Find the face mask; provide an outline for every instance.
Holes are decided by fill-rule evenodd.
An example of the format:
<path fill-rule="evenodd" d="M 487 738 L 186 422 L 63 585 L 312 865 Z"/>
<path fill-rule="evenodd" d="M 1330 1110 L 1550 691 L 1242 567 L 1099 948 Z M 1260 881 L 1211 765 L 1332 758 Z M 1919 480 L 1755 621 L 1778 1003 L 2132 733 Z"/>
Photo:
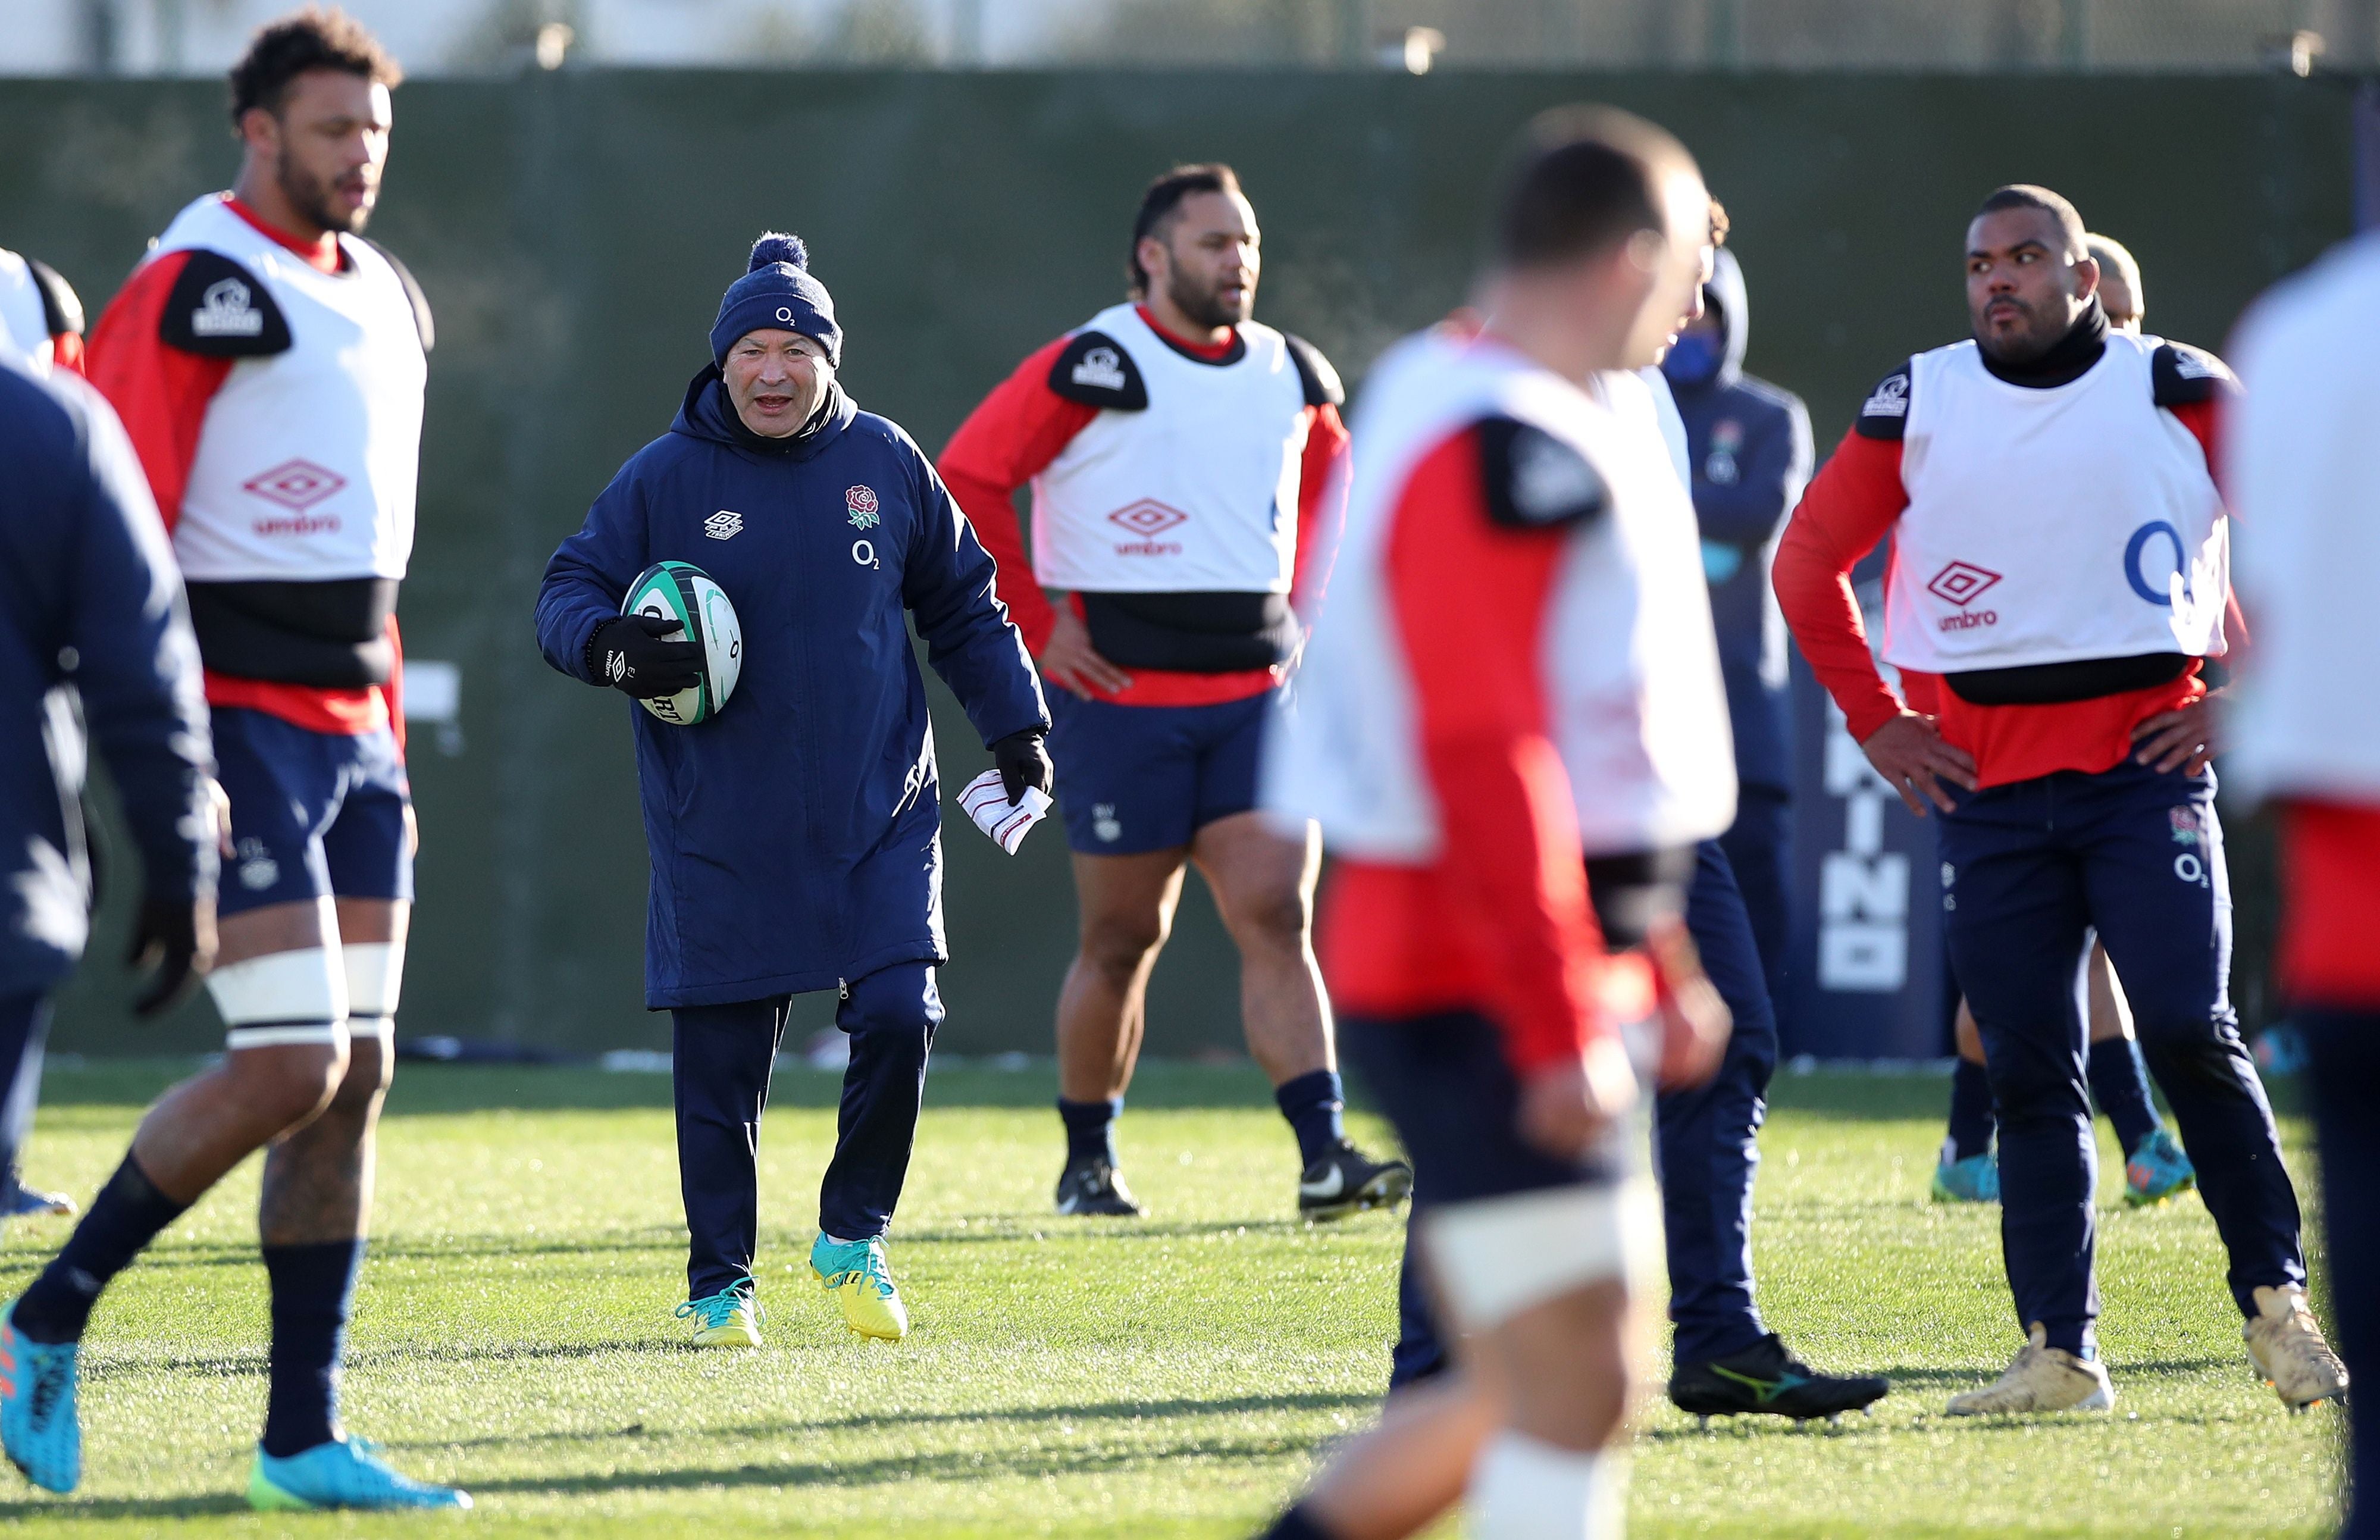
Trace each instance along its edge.
<path fill-rule="evenodd" d="M 1718 371 L 1723 360 L 1715 338 L 1700 333 L 1690 333 L 1680 336 L 1668 352 L 1661 365 L 1664 373 L 1674 384 L 1697 385 L 1709 382 Z"/>

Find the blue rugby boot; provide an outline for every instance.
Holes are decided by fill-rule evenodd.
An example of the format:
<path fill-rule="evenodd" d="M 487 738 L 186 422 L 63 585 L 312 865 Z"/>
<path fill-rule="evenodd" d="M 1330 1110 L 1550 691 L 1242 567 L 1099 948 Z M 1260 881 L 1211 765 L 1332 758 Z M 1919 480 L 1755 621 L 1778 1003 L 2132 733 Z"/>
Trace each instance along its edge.
<path fill-rule="evenodd" d="M 1953 1161 L 1945 1160 L 1937 1166 L 1931 1182 L 1931 1199 L 1939 1203 L 1999 1203 L 2000 1186 L 1996 1157 L 1990 1152 Z"/>
<path fill-rule="evenodd" d="M 37 1487 L 58 1494 L 70 1493 L 78 1486 L 82 1469 L 78 1404 L 78 1343 L 46 1344 L 30 1341 L 14 1328 L 12 1305 L 7 1320 L 0 1321 L 0 1441 L 10 1461 Z"/>
<path fill-rule="evenodd" d="M 11 1172 L 4 1179 L 0 1179 L 0 1219 L 42 1216 L 73 1217 L 79 1207 L 71 1196 L 27 1187 L 16 1173 Z"/>
<path fill-rule="evenodd" d="M 407 1478 L 390 1468 L 369 1444 L 341 1437 L 288 1457 L 274 1457 L 258 1448 L 246 1493 L 252 1508 L 261 1511 L 296 1511 L 341 1509 L 362 1510 L 469 1510 L 473 1501 L 467 1492 Z"/>
<path fill-rule="evenodd" d="M 2195 1185 L 2195 1168 L 2171 1134 L 2160 1126 L 2143 1137 L 2126 1163 L 2126 1203 L 2135 1207 L 2155 1205 Z"/>

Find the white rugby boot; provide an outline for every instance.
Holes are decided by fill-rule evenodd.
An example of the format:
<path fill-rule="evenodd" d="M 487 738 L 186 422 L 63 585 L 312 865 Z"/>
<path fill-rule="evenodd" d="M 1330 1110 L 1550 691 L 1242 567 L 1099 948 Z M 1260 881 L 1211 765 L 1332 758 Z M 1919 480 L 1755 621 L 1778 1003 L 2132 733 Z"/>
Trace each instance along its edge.
<path fill-rule="evenodd" d="M 2310 1311 L 2304 1291 L 2298 1288 L 2258 1286 L 2252 1294 L 2259 1314 L 2242 1328 L 2250 1358 L 2260 1375 L 2289 1410 L 2299 1413 L 2324 1400 L 2344 1401 L 2349 1388 L 2349 1375 Z"/>
<path fill-rule="evenodd" d="M 2030 1329 L 2028 1345 L 2018 1353 L 2008 1369 L 1991 1385 L 1953 1397 L 1947 1405 L 1948 1415 L 1959 1416 L 2070 1411 L 2108 1411 L 2115 1402 L 2115 1391 L 2102 1363 L 2046 1345 L 2046 1329 L 2037 1322 Z"/>

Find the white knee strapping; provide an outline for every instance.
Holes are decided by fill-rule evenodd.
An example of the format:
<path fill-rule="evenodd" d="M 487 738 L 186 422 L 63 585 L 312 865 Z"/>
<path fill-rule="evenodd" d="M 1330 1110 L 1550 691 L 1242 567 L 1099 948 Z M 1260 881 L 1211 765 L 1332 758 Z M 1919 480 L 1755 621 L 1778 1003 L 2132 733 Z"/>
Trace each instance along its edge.
<path fill-rule="evenodd" d="M 1446 1306 L 1464 1333 L 1484 1331 L 1533 1305 L 1589 1284 L 1632 1274 L 1645 1256 L 1660 1252 L 1659 1206 L 1649 1183 L 1639 1180 L 1610 1185 L 1575 1185 L 1434 1207 L 1420 1216 L 1422 1243 Z"/>
<path fill-rule="evenodd" d="M 327 948 L 308 948 L 267 954 L 215 967 L 207 977 L 209 991 L 226 1025 L 225 1047 L 232 1049 L 298 1044 L 346 1044 L 348 989 L 342 970 Z"/>
<path fill-rule="evenodd" d="M 1475 1461 L 1468 1489 L 1466 1534 L 1474 1540 L 1618 1540 L 1624 1533 L 1625 1461 L 1609 1451 L 1581 1452 L 1564 1449 L 1506 1428 L 1486 1443 Z"/>
<path fill-rule="evenodd" d="M 341 949 L 347 995 L 349 1029 L 353 1037 L 374 1037 L 385 1047 L 393 1041 L 393 1018 L 398 1007 L 406 953 L 403 941 L 344 943 Z"/>

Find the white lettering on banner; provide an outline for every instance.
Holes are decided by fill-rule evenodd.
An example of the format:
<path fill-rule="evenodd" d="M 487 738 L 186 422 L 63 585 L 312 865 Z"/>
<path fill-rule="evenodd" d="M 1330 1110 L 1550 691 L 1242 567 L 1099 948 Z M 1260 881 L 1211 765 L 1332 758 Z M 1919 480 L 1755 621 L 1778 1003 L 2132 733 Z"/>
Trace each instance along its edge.
<path fill-rule="evenodd" d="M 1844 802 L 1844 849 L 1826 854 L 1821 864 L 1818 969 L 1820 988 L 1851 992 L 1894 993 L 1907 982 L 1911 878 L 1909 857 L 1884 848 L 1885 817 L 1894 794 L 1851 735 L 1841 711 L 1829 701 L 1825 752 L 1825 790 Z"/>

